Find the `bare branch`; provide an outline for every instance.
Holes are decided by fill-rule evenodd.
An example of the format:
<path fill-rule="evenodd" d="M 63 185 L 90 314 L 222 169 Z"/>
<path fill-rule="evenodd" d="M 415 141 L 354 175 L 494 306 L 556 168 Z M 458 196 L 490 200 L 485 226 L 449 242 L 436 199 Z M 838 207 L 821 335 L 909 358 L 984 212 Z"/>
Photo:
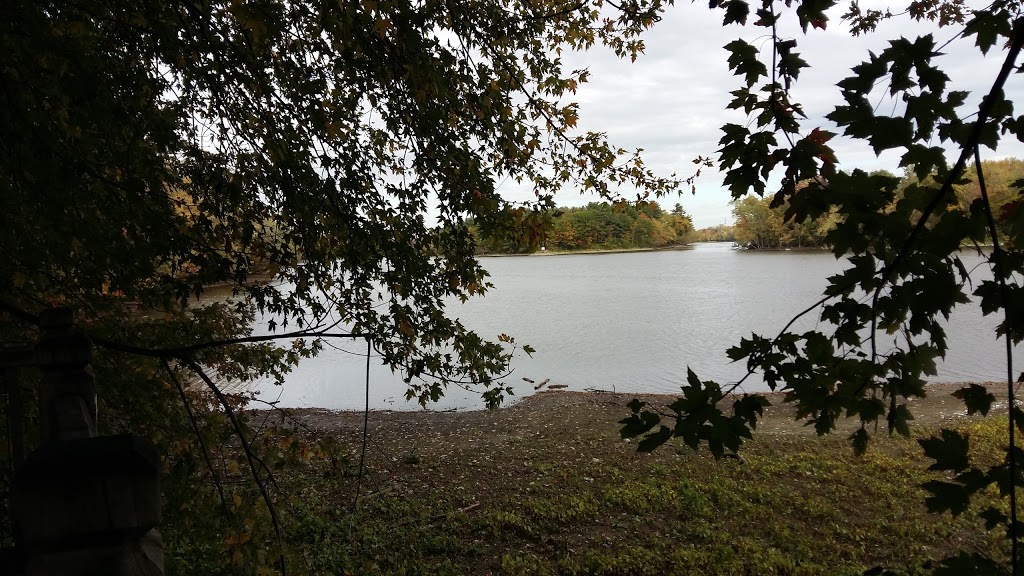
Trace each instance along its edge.
<path fill-rule="evenodd" d="M 999 242 L 998 234 L 985 182 L 978 144 L 975 142 L 974 151 L 975 165 L 989 233 L 993 243 L 994 274 L 998 280 L 1005 324 L 1004 333 L 1006 350 L 1008 403 L 1009 416 L 1008 423 L 1008 464 L 1010 479 L 1010 517 L 1008 529 L 1011 542 L 1011 565 L 1013 573 L 1017 574 L 1018 543 L 1019 537 L 1017 519 L 1017 462 L 1015 447 L 1015 432 L 1016 424 L 1013 412 L 1016 408 L 1013 371 L 1013 335 L 1012 316 L 1009 306 L 1010 299 L 1003 260 L 1004 254 Z M 1017 33 L 1021 32 L 1019 27 Z"/>
<path fill-rule="evenodd" d="M 270 515 L 280 549 L 280 569 L 282 576 L 286 576 L 287 572 L 284 554 L 284 544 L 281 523 L 272 498 L 265 483 L 261 477 L 257 463 L 263 463 L 253 451 L 235 412 L 226 396 L 205 372 L 203 368 L 193 360 L 188 358 L 181 359 L 196 375 L 200 377 L 215 396 L 224 409 L 241 444 L 254 481 L 257 485 Z"/>
<path fill-rule="evenodd" d="M 151 357 L 162 358 L 173 358 L 182 357 L 198 351 L 219 347 L 242 344 L 268 342 L 280 339 L 293 338 L 363 338 L 369 335 L 362 333 L 336 333 L 313 330 L 300 330 L 287 333 L 258 336 L 252 336 L 209 341 L 183 347 L 158 349 L 142 347 L 115 341 L 100 337 L 92 336 L 92 340 L 96 345 L 117 351 Z"/>
<path fill-rule="evenodd" d="M 359 500 L 361 485 L 365 469 L 365 462 L 368 440 L 369 395 L 370 389 L 369 385 L 370 361 L 372 350 L 372 341 L 367 337 L 366 367 L 365 384 L 365 406 L 363 416 L 362 442 L 355 497 L 353 503 L 353 511 L 355 510 Z"/>
<path fill-rule="evenodd" d="M 197 420 L 182 386 L 177 376 L 166 359 L 162 359 L 162 364 L 170 379 L 178 392 L 191 424 L 196 437 L 200 445 L 204 461 L 211 475 L 220 500 L 223 511 L 226 517 L 230 517 L 230 511 L 223 490 L 221 478 L 213 465 L 210 457 L 210 453 L 203 439 Z"/>

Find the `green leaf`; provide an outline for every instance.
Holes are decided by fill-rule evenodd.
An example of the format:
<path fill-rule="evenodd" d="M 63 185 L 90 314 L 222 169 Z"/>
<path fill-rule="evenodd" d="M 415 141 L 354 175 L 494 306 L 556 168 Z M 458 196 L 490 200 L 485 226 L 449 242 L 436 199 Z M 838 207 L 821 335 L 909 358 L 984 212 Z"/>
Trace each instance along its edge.
<path fill-rule="evenodd" d="M 995 400 L 995 396 L 989 392 L 986 387 L 978 384 L 971 384 L 953 392 L 953 396 L 963 401 L 967 409 L 968 415 L 972 415 L 978 411 L 983 415 L 987 415 L 991 407 Z"/>
<path fill-rule="evenodd" d="M 699 390 L 702 388 L 702 384 L 700 380 L 694 371 L 689 367 L 687 367 L 687 383 L 691 386 L 697 390 Z"/>
<path fill-rule="evenodd" d="M 912 166 L 915 174 L 919 180 L 924 181 L 933 170 L 937 167 L 945 168 L 946 164 L 945 157 L 945 150 L 939 146 L 932 147 L 928 147 L 918 144 L 912 144 L 901 158 L 899 165 L 901 167 Z"/>
<path fill-rule="evenodd" d="M 1011 417 L 1016 426 L 1018 430 L 1024 433 L 1024 411 L 1018 406 L 1016 406 L 1011 409 Z"/>
<path fill-rule="evenodd" d="M 800 24 L 803 31 L 807 31 L 808 26 L 823 30 L 826 29 L 828 18 L 825 12 L 836 4 L 836 0 L 801 0 L 797 8 L 797 13 Z"/>
<path fill-rule="evenodd" d="M 735 401 L 733 407 L 733 413 L 742 420 L 741 421 L 752 429 L 756 428 L 758 419 L 763 415 L 764 408 L 770 406 L 770 403 L 764 395 L 752 395 L 744 394 L 741 398 Z"/>
<path fill-rule="evenodd" d="M 974 12 L 974 17 L 964 26 L 964 36 L 969 37 L 973 35 L 976 37 L 976 44 L 985 55 L 1000 39 L 1009 39 L 1012 34 L 1011 20 L 1004 9 L 999 11 L 981 10 Z"/>
<path fill-rule="evenodd" d="M 723 26 L 728 25 L 732 23 L 745 24 L 750 12 L 750 5 L 744 0 L 728 0 L 723 3 L 726 13 L 723 22 Z"/>
<path fill-rule="evenodd" d="M 881 77 L 885 75 L 887 70 L 886 61 L 878 57 L 873 53 L 869 51 L 869 60 L 851 68 L 854 75 L 839 82 L 838 86 L 845 91 L 853 93 L 845 97 L 849 100 L 853 94 L 858 94 L 862 95 L 871 92 L 875 84 Z"/>
<path fill-rule="evenodd" d="M 884 402 L 879 398 L 867 397 L 857 401 L 855 413 L 860 416 L 862 422 L 869 423 L 877 421 L 881 416 L 885 414 L 886 406 Z"/>
<path fill-rule="evenodd" d="M 946 429 L 941 429 L 941 438 L 934 436 L 918 440 L 926 456 L 936 462 L 929 467 L 930 470 L 943 470 L 960 471 L 969 468 L 969 439 L 967 435 L 962 435 L 957 431 Z"/>
<path fill-rule="evenodd" d="M 779 75 L 785 79 L 787 90 L 789 87 L 790 79 L 794 80 L 798 79 L 801 69 L 809 67 L 809 64 L 800 55 L 800 53 L 791 50 L 797 45 L 795 40 L 785 40 L 777 43 L 777 48 L 779 53 L 778 64 L 778 69 Z"/>
<path fill-rule="evenodd" d="M 962 484 L 933 480 L 925 483 L 921 486 L 932 495 L 926 498 L 925 503 L 930 512 L 939 514 L 948 511 L 955 517 L 967 510 L 970 503 L 970 496 Z"/>
<path fill-rule="evenodd" d="M 870 439 L 870 436 L 865 428 L 861 427 L 856 430 L 849 438 L 854 449 L 855 455 L 863 455 L 866 451 L 868 447 Z"/>
<path fill-rule="evenodd" d="M 894 118 L 883 116 L 874 116 L 868 139 L 876 155 L 886 150 L 901 147 L 909 147 L 914 141 L 914 130 L 913 125 L 907 118 Z"/>
<path fill-rule="evenodd" d="M 638 444 L 636 449 L 640 452 L 650 452 L 659 447 L 669 440 L 673 434 L 673 430 L 665 426 L 661 426 L 658 431 L 647 435 Z"/>
<path fill-rule="evenodd" d="M 718 142 L 722 145 L 719 149 L 721 168 L 728 169 L 723 183 L 729 187 L 734 198 L 740 198 L 752 189 L 759 195 L 764 195 L 765 183 L 777 161 L 772 155 L 772 148 L 778 144 L 773 132 L 765 131 L 751 133 L 746 127 L 733 124 L 729 124 L 723 127 L 724 136 Z"/>
<path fill-rule="evenodd" d="M 977 576 L 1004 576 L 1008 573 L 998 562 L 977 552 L 968 552 L 962 551 L 956 556 L 941 560 L 938 565 L 932 573 L 933 576 L 962 576 L 966 575 Z"/>
<path fill-rule="evenodd" d="M 805 350 L 807 359 L 813 363 L 819 365 L 826 365 L 834 359 L 834 348 L 832 342 L 822 334 L 818 332 L 809 332 L 804 335 L 806 341 Z"/>
<path fill-rule="evenodd" d="M 900 404 L 888 414 L 889 433 L 894 431 L 903 436 L 910 437 L 909 421 L 914 419 L 906 404 Z"/>
<path fill-rule="evenodd" d="M 661 420 L 659 416 L 652 412 L 636 412 L 621 420 L 618 423 L 623 425 L 620 431 L 621 438 L 634 438 L 646 433 L 659 424 Z"/>
<path fill-rule="evenodd" d="M 736 39 L 723 47 L 731 53 L 727 61 L 729 69 L 736 75 L 744 76 L 746 85 L 750 87 L 754 85 L 760 77 L 767 77 L 768 73 L 767 67 L 758 59 L 758 49 L 753 45 L 741 39 Z"/>

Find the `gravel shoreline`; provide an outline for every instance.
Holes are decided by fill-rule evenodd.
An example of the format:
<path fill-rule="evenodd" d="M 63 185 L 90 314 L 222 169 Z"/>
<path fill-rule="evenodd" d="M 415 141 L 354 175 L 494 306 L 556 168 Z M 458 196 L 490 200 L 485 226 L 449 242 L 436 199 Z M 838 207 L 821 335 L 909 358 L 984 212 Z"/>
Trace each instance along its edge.
<path fill-rule="evenodd" d="M 494 410 L 448 411 L 407 411 L 373 410 L 369 413 L 370 431 L 406 430 L 418 434 L 437 434 L 443 436 L 475 430 L 485 433 L 491 430 L 519 428 L 550 419 L 569 418 L 594 425 L 613 426 L 628 413 L 627 403 L 635 398 L 659 405 L 669 404 L 677 397 L 673 395 L 556 390 L 539 392 L 523 398 L 511 405 Z M 300 426 L 321 432 L 360 432 L 363 425 L 363 411 L 300 408 L 273 411 L 253 410 L 254 415 L 265 414 L 267 418 L 286 424 L 290 417 Z M 968 383 L 937 383 L 929 385 L 926 398 L 912 399 L 909 407 L 914 416 L 913 425 L 925 426 L 967 416 L 963 403 L 951 394 Z M 802 421 L 795 421 L 793 407 L 782 403 L 782 393 L 767 393 L 767 397 L 772 405 L 766 409 L 757 431 L 761 433 L 814 433 L 813 428 L 806 427 Z M 1007 391 L 1004 383 L 983 383 L 997 399 L 993 412 L 1005 412 Z M 857 428 L 856 420 L 839 420 L 837 433 L 850 432 Z"/>

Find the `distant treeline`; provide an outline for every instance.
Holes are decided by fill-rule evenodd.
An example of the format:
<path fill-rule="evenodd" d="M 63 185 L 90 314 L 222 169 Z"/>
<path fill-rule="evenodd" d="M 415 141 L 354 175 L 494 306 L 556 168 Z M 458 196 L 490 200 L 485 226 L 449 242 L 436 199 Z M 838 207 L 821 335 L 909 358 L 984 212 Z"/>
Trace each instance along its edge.
<path fill-rule="evenodd" d="M 735 231 L 733 226 L 724 224 L 700 229 L 695 232 L 695 242 L 735 242 Z"/>
<path fill-rule="evenodd" d="M 784 204 L 774 208 L 770 207 L 771 197 L 761 198 L 749 195 L 733 203 L 734 227 L 734 241 L 742 246 L 753 249 L 797 248 L 822 247 L 826 246 L 826 235 L 838 222 L 838 215 L 830 214 L 814 219 L 808 218 L 801 222 L 785 221 L 784 215 L 788 206 Z"/>
<path fill-rule="evenodd" d="M 522 218 L 530 220 L 530 224 L 497 231 L 483 231 L 471 221 L 469 226 L 476 236 L 478 253 L 529 253 L 544 249 L 548 251 L 572 251 L 668 247 L 687 244 L 695 240 L 695 232 L 691 218 L 677 202 L 671 211 L 665 211 L 656 201 L 640 203 L 591 203 L 582 207 L 557 208 L 538 215 L 524 211 Z M 530 234 L 521 233 L 525 227 Z"/>
<path fill-rule="evenodd" d="M 696 241 L 731 241 L 748 248 L 765 249 L 812 247 L 827 247 L 827 234 L 839 223 L 838 215 L 831 213 L 815 219 L 808 218 L 802 222 L 785 221 L 784 215 L 788 206 L 784 204 L 773 208 L 769 197 L 746 196 L 732 203 L 734 220 L 733 226 L 720 225 L 695 231 L 694 237 Z M 1009 158 L 982 162 L 988 194 L 995 214 L 1001 214 L 1014 207 L 1022 199 L 1013 183 L 1024 178 L 1024 160 Z M 968 167 L 965 177 L 967 181 L 954 187 L 960 208 L 967 211 L 973 201 L 980 197 L 980 188 L 977 183 L 973 167 Z M 894 203 L 901 198 L 904 191 L 918 182 L 910 166 L 897 187 Z M 1005 222 L 1001 220 L 996 224 L 1000 234 L 1005 236 L 1009 231 Z M 892 177 L 896 176 L 883 170 L 877 173 Z"/>

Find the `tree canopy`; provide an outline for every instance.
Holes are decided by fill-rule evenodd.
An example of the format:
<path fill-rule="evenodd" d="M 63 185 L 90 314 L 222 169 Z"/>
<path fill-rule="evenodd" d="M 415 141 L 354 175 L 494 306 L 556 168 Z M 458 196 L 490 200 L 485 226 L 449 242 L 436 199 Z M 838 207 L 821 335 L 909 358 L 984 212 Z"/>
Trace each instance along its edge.
<path fill-rule="evenodd" d="M 59 304 L 75 309 L 77 324 L 98 348 L 93 360 L 106 431 L 133 431 L 156 440 L 166 459 L 165 493 L 176 502 L 177 527 L 213 524 L 216 534 L 245 530 L 247 540 L 262 516 L 231 515 L 233 521 L 210 519 L 210 508 L 235 509 L 217 480 L 248 465 L 266 497 L 265 481 L 274 463 L 307 459 L 324 448 L 277 451 L 257 459 L 244 416 L 234 411 L 246 399 L 220 390 L 217 382 L 269 376 L 279 380 L 299 359 L 319 351 L 328 337 L 367 337 L 383 362 L 405 375 L 411 399 L 435 400 L 449 384 L 473 387 L 495 406 L 506 392 L 500 378 L 516 345 L 512 338 L 476 334 L 446 312 L 446 302 L 482 294 L 489 288 L 467 219 L 485 229 L 506 226 L 512 206 L 495 191 L 496 182 L 510 177 L 533 190 L 536 199 L 518 207 L 535 212 L 553 208 L 551 196 L 565 184 L 612 199 L 623 189 L 642 197 L 675 191 L 684 181 L 651 173 L 636 152 L 612 146 L 602 134 L 575 130 L 579 111 L 571 96 L 589 72 L 565 69 L 558 53 L 602 44 L 624 59 L 643 51 L 642 31 L 656 22 L 662 1 L 630 2 L 618 8 L 602 3 L 392 0 L 322 3 L 281 1 L 15 1 L 4 5 L 0 34 L 4 63 L 0 70 L 0 335 L 7 347 L 21 348 L 36 342 L 39 312 Z M 234 298 L 198 300 L 206 286 L 228 286 Z M 257 313 L 269 319 L 270 337 L 251 337 Z M 241 438 L 239 450 L 224 454 L 228 431 Z M 230 465 L 225 471 L 209 464 L 215 447 Z M 245 566 L 273 561 L 251 549 Z M 173 543 L 192 534 L 167 534 Z"/>
<path fill-rule="evenodd" d="M 735 242 L 735 231 L 734 226 L 722 224 L 715 226 L 699 229 L 695 233 L 695 240 L 701 242 Z"/>
<path fill-rule="evenodd" d="M 1015 437 L 1024 414 L 1016 404 L 1012 349 L 1024 336 L 1018 312 L 1021 300 L 1019 277 L 1024 259 L 1017 206 L 1022 180 L 1012 184 L 1011 200 L 997 213 L 987 183 L 983 149 L 995 150 L 1001 138 L 1024 138 L 1006 87 L 1024 44 L 1024 21 L 1018 3 L 998 0 L 976 10 L 958 2 L 911 2 L 901 11 L 862 9 L 856 1 L 841 15 L 831 2 L 757 3 L 736 0 L 722 3 L 725 24 L 752 25 L 771 39 L 762 47 L 740 39 L 729 44 L 729 65 L 742 83 L 727 106 L 749 114 L 748 123 L 724 125 L 718 159 L 734 199 L 751 192 L 773 198 L 766 210 L 786 205 L 783 221 L 799 223 L 834 214 L 838 220 L 823 240 L 848 265 L 844 272 L 830 278 L 823 297 L 800 314 L 819 314 L 816 329 L 791 333 L 789 324 L 773 335 L 754 334 L 727 352 L 755 372 L 821 434 L 833 431 L 838 418 L 857 418 L 861 427 L 849 437 L 855 451 L 864 452 L 877 425 L 891 433 L 910 435 L 911 401 L 926 394 L 926 380 L 948 348 L 943 322 L 955 306 L 976 302 L 984 313 L 1002 317 L 995 335 L 1006 345 L 1008 410 L 1006 461 L 992 465 L 972 461 L 969 438 L 953 430 L 919 442 L 936 469 L 950 472 L 946 480 L 926 483 L 929 509 L 959 515 L 967 510 L 973 494 L 992 486 L 1008 497 L 1008 507 L 980 510 L 988 528 L 1003 527 L 1009 539 L 1009 558 L 995 560 L 968 550 L 936 567 L 938 573 L 1018 573 L 1017 487 L 1024 484 Z M 780 36 L 778 23 L 793 22 L 807 35 L 834 26 L 837 15 L 856 34 L 872 34 L 881 20 L 902 18 L 933 22 L 957 41 L 976 46 L 981 55 L 997 53 L 1003 64 L 976 108 L 965 106 L 968 94 L 954 86 L 938 60 L 944 48 L 933 35 L 893 39 L 878 53 L 871 52 L 839 83 L 839 101 L 827 117 L 848 138 L 864 141 L 877 153 L 895 149 L 916 180 L 902 187 L 900 177 L 856 169 L 841 171 L 827 124 L 806 117 L 796 95 L 801 70 L 816 64 L 797 51 L 799 39 Z M 692 447 L 707 445 L 716 456 L 737 450 L 756 426 L 768 399 L 744 393 L 725 402 L 728 392 L 742 392 L 745 379 L 727 384 L 705 381 L 691 370 L 679 400 L 654 410 L 637 400 L 623 422 L 623 436 L 640 436 L 639 449 L 648 451 L 676 437 Z M 960 257 L 961 245 L 993 244 L 987 255 L 992 277 L 972 280 Z M 996 398 L 983 387 L 970 384 L 957 393 L 969 412 L 989 413 Z M 977 183 L 977 196 L 956 193 L 969 176 Z M 757 198 L 745 202 L 762 210 Z"/>
<path fill-rule="evenodd" d="M 81 2 L 15 2 L 0 34 L 6 56 L 0 117 L 0 201 L 5 221 L 0 237 L 4 309 L 33 313 L 58 301 L 75 307 L 99 343 L 127 353 L 177 349 L 246 333 L 252 309 L 278 316 L 274 328 L 309 332 L 335 326 L 371 337 L 386 362 L 407 374 L 412 398 L 437 398 L 445 379 L 485 385 L 494 403 L 503 395 L 492 376 L 501 373 L 508 352 L 444 315 L 444 299 L 483 294 L 487 275 L 473 258 L 475 243 L 465 222 L 470 216 L 484 229 L 500 225 L 510 206 L 495 192 L 495 182 L 507 177 L 529 183 L 537 196 L 530 209 L 549 208 L 551 195 L 569 180 L 581 190 L 612 196 L 620 183 L 653 195 L 676 189 L 678 180 L 654 176 L 634 153 L 611 146 L 601 134 L 573 132 L 577 106 L 567 100 L 588 72 L 563 70 L 557 51 L 606 44 L 622 57 L 634 57 L 643 47 L 638 33 L 653 23 L 661 2 L 637 4 L 610 17 L 595 6 L 570 9 L 557 3 L 350 2 L 328 5 L 276 1 L 133 3 L 92 0 Z M 202 360 L 224 359 L 226 373 L 280 372 L 294 356 L 263 348 L 274 360 L 250 367 L 251 346 L 206 351 Z M 225 282 L 242 298 L 236 307 L 199 310 L 188 298 Z M 295 289 L 285 292 L 256 281 L 269 268 Z M 140 322 L 138 310 L 159 312 L 164 322 Z M 306 354 L 317 344 L 306 341 L 295 349 Z M 231 354 L 243 354 L 247 363 L 231 362 Z"/>
<path fill-rule="evenodd" d="M 410 398 L 436 399 L 447 382 L 480 387 L 492 405 L 504 395 L 500 380 L 515 340 L 488 341 L 446 314 L 445 300 L 483 294 L 488 287 L 467 218 L 486 231 L 507 228 L 511 216 L 544 212 L 563 185 L 614 199 L 621 189 L 639 190 L 639 200 L 676 191 L 687 182 L 650 172 L 636 153 L 615 147 L 600 133 L 575 132 L 579 111 L 571 96 L 590 73 L 564 69 L 559 53 L 603 44 L 625 59 L 643 52 L 642 31 L 655 24 L 672 0 L 463 2 L 392 0 L 328 3 L 258 1 L 12 1 L 0 23 L 0 215 L 0 300 L 3 342 L 16 347 L 33 342 L 38 312 L 53 305 L 70 305 L 100 351 L 95 360 L 102 401 L 120 416 L 106 426 L 143 432 L 161 443 L 172 478 L 167 487 L 192 513 L 188 522 L 214 522 L 201 512 L 214 504 L 200 459 L 230 422 L 243 444 L 239 462 L 262 474 L 228 398 L 210 378 L 278 377 L 334 336 L 366 335 L 387 363 L 407 376 Z M 1015 182 L 999 214 L 994 210 L 981 153 L 1024 129 L 1006 87 L 1024 42 L 1020 3 L 1000 0 L 975 10 L 956 0 L 914 0 L 895 12 L 850 6 L 842 14 L 832 0 L 710 2 L 726 25 L 749 25 L 771 40 L 762 45 L 738 39 L 725 47 L 740 83 L 727 107 L 749 114 L 749 123 L 724 125 L 717 158 L 733 196 L 770 194 L 786 221 L 801 223 L 835 213 L 839 221 L 824 240 L 850 267 L 829 281 L 816 330 L 747 338 L 728 354 L 762 376 L 823 434 L 845 415 L 863 423 L 851 439 L 857 451 L 866 449 L 874 425 L 907 434 L 911 399 L 925 394 L 925 380 L 947 348 L 942 319 L 973 296 L 986 314 L 999 313 L 1008 352 L 1024 337 L 1020 313 L 1024 252 Z M 809 62 L 797 49 L 799 39 L 780 36 L 777 23 L 791 21 L 807 35 L 845 20 L 854 34 L 871 33 L 880 21 L 896 17 L 927 21 L 1005 62 L 975 110 L 935 60 L 944 48 L 933 35 L 896 39 L 852 69 L 827 120 L 878 152 L 896 149 L 918 180 L 902 188 L 898 177 L 840 169 L 828 124 L 807 119 L 794 89 Z M 648 450 L 676 436 L 693 447 L 705 442 L 717 456 L 737 449 L 754 427 L 766 400 L 742 396 L 726 411 L 717 402 L 744 382 L 722 386 L 691 373 L 683 396 L 660 414 L 637 402 L 623 429 Z M 972 493 L 994 486 L 1010 497 L 1010 508 L 982 511 L 988 525 L 1007 527 L 1017 560 L 1016 485 L 1022 484 L 1013 425 L 1024 417 L 1013 401 L 1013 369 L 1008 365 L 1011 420 L 1006 462 L 990 466 L 970 461 L 968 440 L 954 431 L 921 443 L 949 480 L 928 486 L 934 510 L 962 513 Z M 989 240 L 993 277 L 972 285 L 957 252 L 963 244 Z M 533 189 L 536 200 L 514 208 L 495 191 L 495 183 L 509 177 Z M 230 285 L 237 299 L 208 305 L 193 299 L 213 283 Z M 971 411 L 988 412 L 995 399 L 983 389 L 968 387 L 960 394 Z M 256 311 L 274 315 L 274 338 L 248 338 Z M 990 567 L 986 559 L 967 554 L 944 565 L 953 574 Z M 283 291 L 260 281 L 268 269 L 294 289 Z M 978 196 L 961 186 L 972 158 Z M 214 396 L 199 396 L 178 377 L 207 384 Z M 276 463 L 307 458 L 309 451 L 280 451 Z M 253 525 L 243 513 L 227 531 Z M 192 426 L 200 446 L 181 439 Z"/>

